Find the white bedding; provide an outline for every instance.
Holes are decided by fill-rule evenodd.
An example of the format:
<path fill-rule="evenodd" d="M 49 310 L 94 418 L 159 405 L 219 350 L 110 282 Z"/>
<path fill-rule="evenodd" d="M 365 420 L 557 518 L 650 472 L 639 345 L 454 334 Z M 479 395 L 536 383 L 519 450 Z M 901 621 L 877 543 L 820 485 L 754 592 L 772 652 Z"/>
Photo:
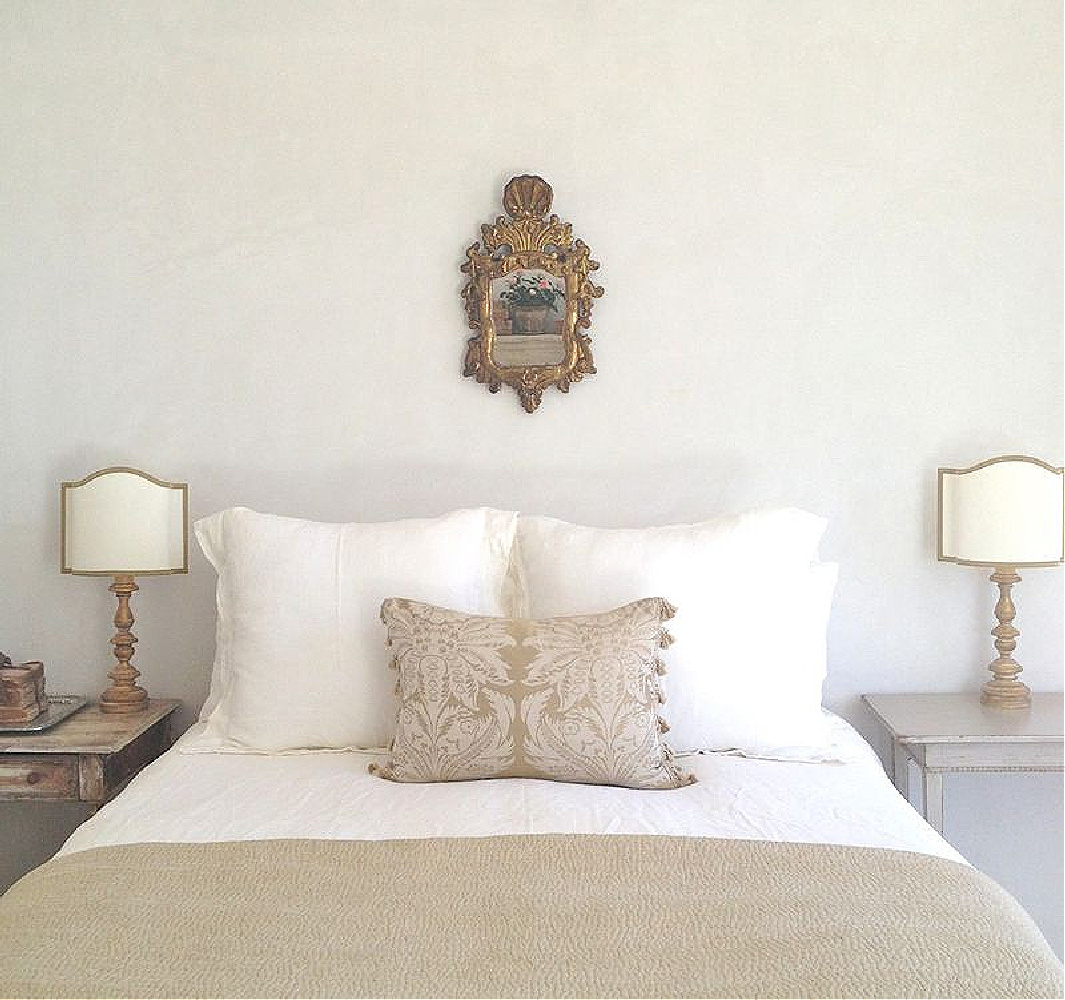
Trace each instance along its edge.
<path fill-rule="evenodd" d="M 333 752 L 290 755 L 250 755 L 182 753 L 182 743 L 193 740 L 202 726 L 196 726 L 171 750 L 147 768 L 116 799 L 74 832 L 60 854 L 101 846 L 145 842 L 199 842 L 289 838 L 334 839 L 394 839 L 536 833 L 657 834 L 845 844 L 898 849 L 963 860 L 894 789 L 871 748 L 841 718 L 829 716 L 836 761 L 816 763 L 746 758 L 722 753 L 684 757 L 683 764 L 698 775 L 697 784 L 671 791 L 645 791 L 520 779 L 431 784 L 397 784 L 367 774 L 368 761 L 382 759 L 363 752 Z"/>

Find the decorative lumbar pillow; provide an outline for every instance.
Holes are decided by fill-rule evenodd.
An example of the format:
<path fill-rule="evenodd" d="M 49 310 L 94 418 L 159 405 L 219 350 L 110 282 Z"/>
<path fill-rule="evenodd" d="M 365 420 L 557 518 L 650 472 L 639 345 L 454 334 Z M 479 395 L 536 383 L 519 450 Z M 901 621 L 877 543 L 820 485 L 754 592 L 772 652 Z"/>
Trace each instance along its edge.
<path fill-rule="evenodd" d="M 370 765 L 371 772 L 397 781 L 416 782 L 522 777 L 652 789 L 677 788 L 695 780 L 678 769 L 662 736 L 667 728 L 659 716 L 661 663 L 657 653 L 672 641 L 662 624 L 675 613 L 666 600 L 650 597 L 599 615 L 535 620 L 472 616 L 406 599 L 386 599 L 381 610 L 398 675 L 400 704 L 389 765 Z"/>
<path fill-rule="evenodd" d="M 758 511 L 696 524 L 639 529 L 597 529 L 537 516 L 519 516 L 514 560 L 523 596 L 523 614 L 538 618 L 564 613 L 588 614 L 614 607 L 648 593 L 668 593 L 680 610 L 670 627 L 678 641 L 665 657 L 670 672 L 663 682 L 669 706 L 671 744 L 678 754 L 695 750 L 732 749 L 768 756 L 807 747 L 814 758 L 830 745 L 820 701 L 826 672 L 826 629 L 838 567 L 816 563 L 818 544 L 827 524 L 822 518 L 796 509 Z"/>
<path fill-rule="evenodd" d="M 195 531 L 204 553 L 218 572 L 216 654 L 210 694 L 202 714 L 206 731 L 185 749 L 275 752 L 304 749 L 384 748 L 391 736 L 397 706 L 380 641 L 379 609 L 383 599 L 398 591 L 475 614 L 505 615 L 504 591 L 516 518 L 514 513 L 482 509 L 457 511 L 437 518 L 374 523 L 331 524 L 274 516 L 236 507 L 196 522 Z"/>

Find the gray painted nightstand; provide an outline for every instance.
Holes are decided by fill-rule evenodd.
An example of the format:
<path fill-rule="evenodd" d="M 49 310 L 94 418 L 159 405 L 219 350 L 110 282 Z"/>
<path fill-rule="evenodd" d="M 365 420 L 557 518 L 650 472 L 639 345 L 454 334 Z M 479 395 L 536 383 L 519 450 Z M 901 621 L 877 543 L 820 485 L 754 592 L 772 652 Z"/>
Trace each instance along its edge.
<path fill-rule="evenodd" d="M 943 774 L 953 772 L 1065 771 L 1063 745 L 1063 695 L 1059 693 L 1033 693 L 1031 707 L 1024 709 L 996 709 L 981 704 L 978 692 L 958 694 L 923 693 L 863 695 L 862 699 L 892 740 L 892 781 L 903 796 L 908 797 L 908 761 L 913 759 L 921 773 L 924 796 L 923 816 L 937 832 L 943 833 Z"/>

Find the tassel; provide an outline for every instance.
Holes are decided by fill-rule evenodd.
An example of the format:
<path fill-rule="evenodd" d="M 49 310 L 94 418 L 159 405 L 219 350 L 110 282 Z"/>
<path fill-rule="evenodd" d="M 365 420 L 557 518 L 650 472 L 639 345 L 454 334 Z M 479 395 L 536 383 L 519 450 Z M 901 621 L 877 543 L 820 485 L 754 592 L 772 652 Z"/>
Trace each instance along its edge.
<path fill-rule="evenodd" d="M 381 765 L 371 762 L 368 766 L 368 771 L 372 776 L 394 781 L 395 777 L 391 767 L 387 765 Z"/>

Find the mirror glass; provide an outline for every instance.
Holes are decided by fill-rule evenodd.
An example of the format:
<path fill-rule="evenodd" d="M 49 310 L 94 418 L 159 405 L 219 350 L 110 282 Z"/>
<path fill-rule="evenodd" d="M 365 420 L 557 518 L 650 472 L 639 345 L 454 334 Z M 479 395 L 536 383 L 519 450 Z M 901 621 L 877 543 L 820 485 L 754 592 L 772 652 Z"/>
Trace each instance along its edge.
<path fill-rule="evenodd" d="M 516 269 L 490 282 L 491 314 L 495 335 L 492 353 L 495 364 L 505 368 L 544 367 L 562 364 L 564 358 L 563 326 L 565 315 L 565 280 L 542 269 Z"/>

